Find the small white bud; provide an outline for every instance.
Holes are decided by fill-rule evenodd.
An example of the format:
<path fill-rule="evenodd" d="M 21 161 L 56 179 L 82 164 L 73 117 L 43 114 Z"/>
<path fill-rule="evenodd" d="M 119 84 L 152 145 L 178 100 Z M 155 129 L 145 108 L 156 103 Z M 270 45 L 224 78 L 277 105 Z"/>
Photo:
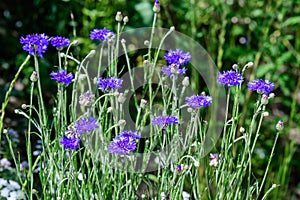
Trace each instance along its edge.
<path fill-rule="evenodd" d="M 118 121 L 118 125 L 121 126 L 125 126 L 126 125 L 126 121 L 123 119 L 122 119 Z"/>
<path fill-rule="evenodd" d="M 91 50 L 89 54 L 90 57 L 94 56 L 96 53 L 96 51 L 95 50 Z"/>
<path fill-rule="evenodd" d="M 248 62 L 247 65 L 249 68 L 253 67 L 254 65 L 254 63 L 252 62 Z"/>
<path fill-rule="evenodd" d="M 38 79 L 37 72 L 35 71 L 33 71 L 30 77 L 30 79 L 32 82 L 36 82 Z"/>
<path fill-rule="evenodd" d="M 270 93 L 269 96 L 270 100 L 271 99 L 275 97 L 275 94 L 274 93 Z"/>
<path fill-rule="evenodd" d="M 243 133 L 245 132 L 245 128 L 244 127 L 240 127 L 240 132 Z"/>
<path fill-rule="evenodd" d="M 197 161 L 194 161 L 194 165 L 195 167 L 199 167 L 200 165 L 201 164 Z"/>
<path fill-rule="evenodd" d="M 118 11 L 115 17 L 115 19 L 117 22 L 121 22 L 123 18 L 121 11 Z"/>
<path fill-rule="evenodd" d="M 123 19 L 124 24 L 128 23 L 129 19 L 128 16 L 125 16 Z"/>
<path fill-rule="evenodd" d="M 182 82 L 182 84 L 184 87 L 188 87 L 190 83 L 189 81 L 189 77 L 185 77 Z"/>
<path fill-rule="evenodd" d="M 237 64 L 233 64 L 232 68 L 235 70 L 237 70 L 239 68 Z"/>
<path fill-rule="evenodd" d="M 263 94 L 261 99 L 261 103 L 264 105 L 267 105 L 268 103 L 268 96 L 265 94 Z"/>
<path fill-rule="evenodd" d="M 266 117 L 270 116 L 269 115 L 269 112 L 265 111 L 267 112 L 263 112 L 263 116 Z"/>
<path fill-rule="evenodd" d="M 170 28 L 170 31 L 174 31 L 175 29 L 174 25 L 173 27 L 172 25 Z"/>
<path fill-rule="evenodd" d="M 26 109 L 27 107 L 27 105 L 26 104 L 22 104 L 21 107 L 22 109 Z"/>
<path fill-rule="evenodd" d="M 124 93 L 120 93 L 118 97 L 118 102 L 122 104 L 126 101 L 126 96 L 125 98 Z"/>
<path fill-rule="evenodd" d="M 109 113 L 114 109 L 112 107 L 108 107 L 107 109 L 107 113 Z"/>
<path fill-rule="evenodd" d="M 283 121 L 284 120 L 279 120 L 277 124 L 276 123 L 276 128 L 279 132 L 280 131 L 284 128 Z"/>
<path fill-rule="evenodd" d="M 145 40 L 144 43 L 145 46 L 149 46 L 150 42 L 147 40 Z"/>

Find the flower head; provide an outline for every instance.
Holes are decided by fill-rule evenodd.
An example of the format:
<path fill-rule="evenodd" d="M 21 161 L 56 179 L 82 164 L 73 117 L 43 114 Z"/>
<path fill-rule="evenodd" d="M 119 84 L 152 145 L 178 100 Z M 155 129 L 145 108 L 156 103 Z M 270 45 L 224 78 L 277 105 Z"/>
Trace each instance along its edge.
<path fill-rule="evenodd" d="M 24 46 L 21 48 L 27 52 L 32 55 L 37 54 L 41 57 L 43 57 L 43 53 L 45 53 L 47 49 L 48 45 L 48 36 L 44 34 L 33 34 L 31 35 L 27 35 L 25 38 L 23 37 L 20 38 L 20 43 Z"/>
<path fill-rule="evenodd" d="M 210 96 L 205 96 L 193 95 L 189 97 L 187 97 L 185 98 L 186 102 L 187 105 L 193 108 L 202 107 L 206 107 L 210 106 L 210 105 L 212 102 L 212 97 Z"/>
<path fill-rule="evenodd" d="M 274 88 L 274 83 L 270 82 L 269 80 L 265 80 L 259 79 L 260 80 L 255 80 L 251 82 L 250 81 L 247 85 L 249 90 L 257 91 L 259 93 L 268 95 Z"/>
<path fill-rule="evenodd" d="M 159 125 L 163 127 L 171 124 L 178 124 L 179 122 L 178 123 L 178 118 L 175 116 L 160 116 L 156 117 L 153 117 L 152 120 L 152 124 Z"/>
<path fill-rule="evenodd" d="M 97 119 L 93 117 L 88 117 L 90 118 L 82 118 L 77 121 L 76 122 L 74 126 L 74 127 L 76 130 L 78 134 L 83 134 L 87 132 L 89 132 L 99 127 L 97 124 Z"/>
<path fill-rule="evenodd" d="M 70 40 L 67 38 L 59 36 L 58 36 L 51 38 L 51 40 L 50 41 L 52 46 L 58 48 L 58 49 L 68 46 L 70 44 Z"/>
<path fill-rule="evenodd" d="M 219 72 L 218 76 L 217 77 L 219 83 L 225 86 L 231 87 L 232 86 L 240 85 L 243 81 L 243 77 L 241 73 L 239 73 L 234 70 L 228 70 L 230 71 Z"/>
<path fill-rule="evenodd" d="M 66 74 L 68 73 L 64 70 L 59 70 L 61 71 L 53 72 L 49 75 L 52 77 L 51 79 L 67 85 L 73 81 L 73 77 L 72 73 L 71 73 Z"/>
<path fill-rule="evenodd" d="M 279 120 L 277 124 L 276 123 L 276 128 L 279 132 L 280 131 L 284 128 L 283 121 L 284 120 Z"/>
<path fill-rule="evenodd" d="M 104 79 L 106 78 L 99 77 L 99 78 L 97 82 L 99 89 L 103 90 L 102 91 L 106 90 L 115 89 L 120 89 L 122 84 L 123 80 L 115 77 L 111 77 Z"/>
<path fill-rule="evenodd" d="M 79 104 L 83 106 L 89 106 L 93 104 L 94 103 L 94 99 L 95 95 L 91 93 L 88 91 L 84 93 L 79 96 Z"/>
<path fill-rule="evenodd" d="M 191 56 L 189 52 L 185 53 L 181 50 L 180 49 L 176 49 L 176 51 L 169 50 L 165 55 L 164 57 L 166 61 L 170 64 L 175 64 L 179 66 L 186 65 L 184 64 L 188 63 L 191 58 Z"/>
<path fill-rule="evenodd" d="M 108 40 L 109 36 L 114 36 L 114 32 L 112 32 L 112 31 L 105 28 L 101 29 L 93 29 L 90 33 L 90 38 L 93 40 L 104 40 L 102 41 Z"/>
<path fill-rule="evenodd" d="M 120 135 L 114 138 L 112 142 L 108 145 L 108 151 L 112 154 L 125 155 L 130 153 L 130 152 L 135 150 L 137 145 L 136 144 L 136 140 L 140 138 L 140 137 L 138 134 L 131 131 L 123 131 Z"/>
<path fill-rule="evenodd" d="M 156 13 L 160 12 L 160 4 L 159 0 L 155 0 L 154 6 L 153 7 L 153 11 Z"/>
<path fill-rule="evenodd" d="M 214 154 L 211 153 L 210 156 L 210 160 L 209 165 L 215 167 L 217 167 L 219 158 L 219 154 L 216 153 Z"/>
<path fill-rule="evenodd" d="M 175 75 L 176 74 L 180 75 L 185 74 L 187 69 L 185 68 L 179 68 L 178 65 L 174 64 L 172 64 L 166 67 L 162 67 L 161 71 L 166 75 L 171 77 Z"/>
<path fill-rule="evenodd" d="M 60 142 L 60 144 L 63 144 L 65 149 L 68 149 L 69 148 L 73 150 L 79 148 L 80 143 L 80 139 L 79 138 L 75 138 L 63 136 L 63 137 Z"/>

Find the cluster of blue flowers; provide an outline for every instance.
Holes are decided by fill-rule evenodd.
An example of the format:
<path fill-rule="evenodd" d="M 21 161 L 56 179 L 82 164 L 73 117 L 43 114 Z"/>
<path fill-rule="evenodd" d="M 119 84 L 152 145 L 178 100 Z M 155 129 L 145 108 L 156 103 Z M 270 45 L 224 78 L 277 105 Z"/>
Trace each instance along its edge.
<path fill-rule="evenodd" d="M 73 150 L 79 148 L 80 142 L 80 135 L 89 133 L 90 132 L 98 128 L 99 128 L 97 121 L 98 120 L 93 117 L 83 117 L 78 120 L 77 120 L 73 126 L 69 127 L 67 131 L 65 132 L 65 136 L 61 139 L 60 144 L 64 145 L 64 148 L 67 149 L 71 149 Z"/>
<path fill-rule="evenodd" d="M 212 101 L 212 97 L 210 96 L 205 96 L 193 95 L 189 97 L 187 97 L 185 98 L 186 102 L 187 105 L 193 108 L 202 107 L 207 107 L 211 105 Z"/>
<path fill-rule="evenodd" d="M 105 78 L 99 77 L 98 82 L 97 80 L 98 88 L 103 91 L 106 90 L 116 89 L 120 89 L 122 84 L 123 80 L 115 77 L 111 77 Z"/>
<path fill-rule="evenodd" d="M 43 33 L 44 34 L 35 34 L 27 35 L 25 38 L 23 37 L 20 38 L 20 42 L 23 46 L 22 49 L 31 55 L 37 54 L 38 55 L 41 57 L 43 57 L 43 55 L 46 51 L 48 48 L 49 40 L 49 36 Z M 60 49 L 70 44 L 70 40 L 64 37 L 58 36 L 50 38 L 51 44 L 52 46 Z"/>
<path fill-rule="evenodd" d="M 152 124 L 156 125 L 160 125 L 160 126 L 164 127 L 171 124 L 176 124 L 180 123 L 178 121 L 178 117 L 174 116 L 160 116 L 156 117 L 153 117 L 152 120 Z"/>
<path fill-rule="evenodd" d="M 189 52 L 184 53 L 182 50 L 178 49 L 174 50 L 176 51 L 170 50 L 165 54 L 164 59 L 168 62 L 169 66 L 163 67 L 162 67 L 161 71 L 166 75 L 168 76 L 181 75 L 186 73 L 186 68 L 182 68 L 180 67 L 188 63 L 191 58 L 191 56 Z"/>
<path fill-rule="evenodd" d="M 56 72 L 53 72 L 49 75 L 53 78 L 50 79 L 55 80 L 58 82 L 66 85 L 70 84 L 73 80 L 73 75 L 74 74 L 70 73 L 66 74 L 68 73 L 64 70 L 60 70 Z"/>
<path fill-rule="evenodd" d="M 112 32 L 112 31 L 105 28 L 101 29 L 93 29 L 90 33 L 90 38 L 93 40 L 100 40 L 105 41 L 109 39 L 109 37 L 110 37 L 114 36 L 114 32 Z"/>
<path fill-rule="evenodd" d="M 111 154 L 124 155 L 128 154 L 132 151 L 136 150 L 137 144 L 136 145 L 136 140 L 141 138 L 141 136 L 131 131 L 123 131 L 121 134 L 114 138 L 112 142 L 108 145 L 108 150 Z"/>

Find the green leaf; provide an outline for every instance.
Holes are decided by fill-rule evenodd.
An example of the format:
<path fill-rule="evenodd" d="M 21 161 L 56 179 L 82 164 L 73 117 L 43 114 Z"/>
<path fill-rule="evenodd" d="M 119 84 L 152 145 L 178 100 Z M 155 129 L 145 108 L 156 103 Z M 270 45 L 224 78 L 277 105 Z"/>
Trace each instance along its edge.
<path fill-rule="evenodd" d="M 297 24 L 300 24 L 300 16 L 293 16 L 295 17 L 291 17 L 286 20 L 286 21 L 281 24 L 281 27 L 284 27 Z"/>
<path fill-rule="evenodd" d="M 256 74 L 258 78 L 260 78 L 264 76 L 266 74 L 274 69 L 275 67 L 274 63 L 267 63 L 269 64 L 261 65 L 258 66 Z"/>

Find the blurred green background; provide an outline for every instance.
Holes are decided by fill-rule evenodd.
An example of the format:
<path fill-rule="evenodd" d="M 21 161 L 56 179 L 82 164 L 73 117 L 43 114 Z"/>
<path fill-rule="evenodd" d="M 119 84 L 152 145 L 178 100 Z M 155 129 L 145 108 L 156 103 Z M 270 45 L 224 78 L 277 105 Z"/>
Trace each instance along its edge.
<path fill-rule="evenodd" d="M 247 80 L 262 78 L 275 82 L 276 87 L 275 92 L 276 97 L 268 107 L 270 115 L 264 123 L 255 157 L 253 161 L 256 173 L 252 175 L 260 179 L 264 171 L 274 138 L 275 125 L 279 119 L 284 119 L 285 131 L 281 136 L 272 162 L 267 185 L 280 184 L 279 190 L 272 192 L 273 199 L 300 199 L 299 169 L 300 163 L 298 146 L 300 142 L 300 110 L 300 6 L 297 0 L 260 1 L 232 0 L 217 1 L 213 0 L 189 0 L 185 1 L 167 0 L 161 0 L 161 10 L 157 25 L 166 28 L 174 25 L 176 30 L 189 36 L 197 41 L 205 48 L 220 70 L 228 70 L 235 62 L 241 67 L 249 61 L 254 61 L 255 67 L 246 71 Z M 72 51 L 77 57 L 82 58 L 96 45 L 89 40 L 90 30 L 104 27 L 116 31 L 115 15 L 117 11 L 122 11 L 123 16 L 127 15 L 129 19 L 126 29 L 145 27 L 151 27 L 153 15 L 152 8 L 154 1 L 144 0 L 117 0 L 113 1 L 105 0 L 48 0 L 1 0 L 0 6 L 0 102 L 2 102 L 8 86 L 19 66 L 26 56 L 19 42 L 20 37 L 35 33 L 45 33 L 50 36 L 59 35 L 79 40 L 79 45 Z M 19 116 L 14 114 L 13 110 L 28 102 L 29 86 L 29 78 L 33 69 L 32 62 L 24 70 L 13 91 L 5 120 L 5 127 L 12 127 L 23 137 L 26 121 Z M 251 107 L 256 96 L 246 92 L 241 99 L 243 106 L 241 110 L 243 116 L 240 121 L 241 124 L 248 123 Z M 54 50 L 49 49 L 42 60 L 41 74 L 46 77 L 52 70 L 52 64 L 56 63 L 57 56 Z M 45 96 L 51 105 L 55 94 L 50 93 L 54 83 L 44 80 Z M 0 157 L 9 155 L 5 149 L 0 149 Z M 16 150 L 22 149 L 22 140 Z"/>

